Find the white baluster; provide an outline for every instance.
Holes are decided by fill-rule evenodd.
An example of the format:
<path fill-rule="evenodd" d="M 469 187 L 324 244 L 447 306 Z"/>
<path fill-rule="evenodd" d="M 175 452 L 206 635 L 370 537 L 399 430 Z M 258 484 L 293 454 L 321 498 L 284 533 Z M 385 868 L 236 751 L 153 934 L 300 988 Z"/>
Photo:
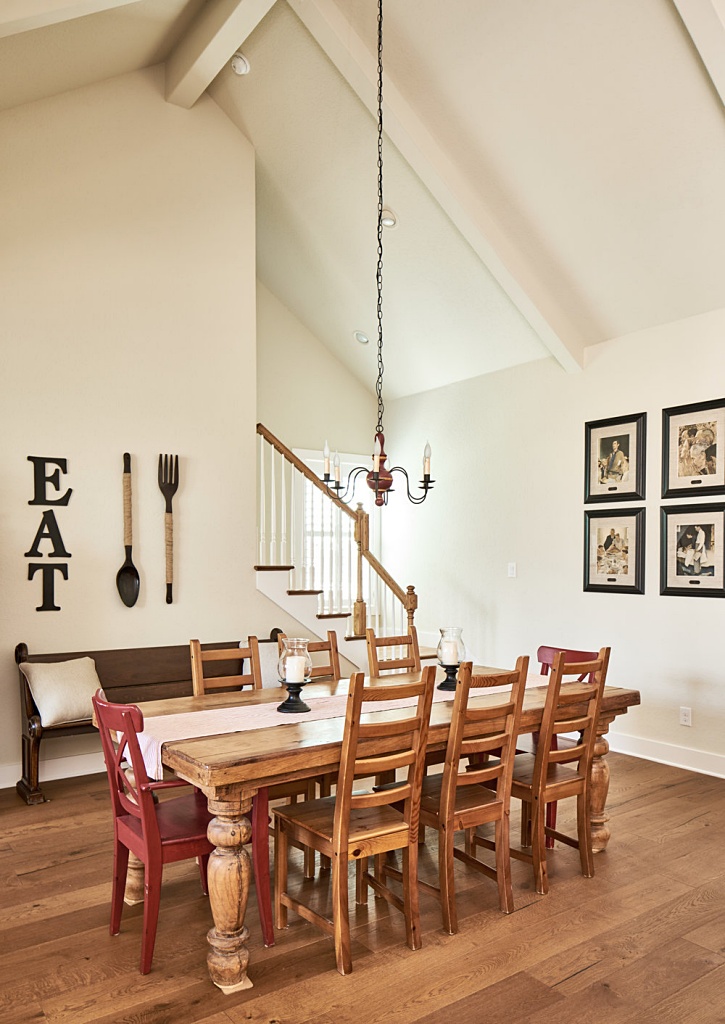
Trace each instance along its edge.
<path fill-rule="evenodd" d="M 275 450 L 273 446 L 270 449 L 270 470 L 269 474 L 270 484 L 270 529 L 269 550 L 270 556 L 268 564 L 273 565 L 279 564 L 278 560 L 277 541 L 277 521 L 276 498 L 276 467 Z"/>
<path fill-rule="evenodd" d="M 286 486 L 287 466 L 286 459 L 281 459 L 280 504 L 280 564 L 284 565 L 288 563 L 287 513 L 287 490 Z"/>
<path fill-rule="evenodd" d="M 297 545 L 296 528 L 296 480 L 297 472 L 294 467 L 290 467 L 290 563 L 295 567 L 291 574 L 291 589 L 297 589 L 299 585 L 298 580 L 297 553 L 298 549 Z"/>
<path fill-rule="evenodd" d="M 260 446 L 259 458 L 260 468 L 259 501 L 259 562 L 261 565 L 265 564 L 266 546 L 266 494 L 265 471 L 265 443 L 264 439 L 260 434 L 259 438 Z"/>

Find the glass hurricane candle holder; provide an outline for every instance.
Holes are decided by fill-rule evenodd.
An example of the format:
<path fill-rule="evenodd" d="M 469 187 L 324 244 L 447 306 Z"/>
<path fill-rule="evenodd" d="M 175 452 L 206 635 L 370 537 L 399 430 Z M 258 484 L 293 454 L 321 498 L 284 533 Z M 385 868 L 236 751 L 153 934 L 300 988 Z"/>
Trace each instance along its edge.
<path fill-rule="evenodd" d="M 278 662 L 278 676 L 280 681 L 286 688 L 288 692 L 288 698 L 276 709 L 283 713 L 298 713 L 309 712 L 310 708 L 300 697 L 301 689 L 310 678 L 312 670 L 312 663 L 308 648 L 308 640 L 304 638 L 291 638 L 285 637 L 282 642 L 284 646 Z"/>
<path fill-rule="evenodd" d="M 466 649 L 462 639 L 462 627 L 444 627 L 439 630 L 441 635 L 437 650 L 437 658 L 440 665 L 445 669 L 446 676 L 437 689 L 445 691 L 455 691 L 458 668 L 460 664 L 466 657 Z"/>

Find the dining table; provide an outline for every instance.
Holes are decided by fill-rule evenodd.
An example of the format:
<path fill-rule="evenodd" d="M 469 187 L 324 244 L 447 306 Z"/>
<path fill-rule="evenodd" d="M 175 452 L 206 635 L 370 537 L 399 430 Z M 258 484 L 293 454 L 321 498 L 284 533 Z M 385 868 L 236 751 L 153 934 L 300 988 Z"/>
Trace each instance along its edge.
<path fill-rule="evenodd" d="M 245 846 L 251 839 L 250 811 L 254 795 L 265 786 L 338 772 L 343 733 L 349 679 L 307 683 L 303 698 L 312 708 L 312 714 L 276 714 L 276 708 L 285 694 L 282 687 L 166 699 L 139 703 L 149 735 L 156 729 L 160 764 L 204 792 L 212 818 L 207 834 L 214 847 L 208 866 L 208 884 L 213 926 L 208 933 L 208 968 L 211 981 L 226 994 L 251 987 L 245 917 L 250 885 L 250 858 Z M 637 689 L 605 686 L 599 717 L 590 786 L 590 824 L 594 851 L 604 851 L 610 839 L 606 806 L 609 778 L 607 731 L 615 718 L 641 702 Z M 541 724 L 548 680 L 542 676 L 528 676 L 519 734 L 535 733 Z M 437 691 L 430 718 L 428 750 L 432 752 L 445 750 L 454 694 Z M 368 679 L 369 685 L 407 682 L 420 677 L 417 672 Z M 494 691 L 471 699 L 472 706 L 494 704 L 502 700 Z M 142 886 L 142 878 L 132 879 L 130 871 L 127 886 L 127 901 L 134 902 L 130 888 Z M 504 670 L 474 665 L 474 674 L 498 674 Z M 164 740 L 164 722 L 153 721 L 162 718 L 175 725 Z M 370 714 L 399 717 L 401 711 L 381 710 Z M 238 726 L 240 710 L 249 720 L 242 732 Z M 444 679 L 443 669 L 438 669 L 437 684 Z M 316 706 L 325 717 L 315 717 Z M 564 686 L 576 689 L 576 681 Z"/>

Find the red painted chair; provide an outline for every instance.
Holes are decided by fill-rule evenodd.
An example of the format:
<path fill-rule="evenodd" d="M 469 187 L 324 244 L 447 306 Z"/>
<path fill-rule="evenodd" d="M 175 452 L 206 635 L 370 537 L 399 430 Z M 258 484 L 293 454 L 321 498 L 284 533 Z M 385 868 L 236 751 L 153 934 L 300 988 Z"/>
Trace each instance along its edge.
<path fill-rule="evenodd" d="M 547 646 L 540 646 L 537 651 L 537 659 L 540 664 L 540 674 L 544 676 L 548 675 L 556 657 L 560 653 L 564 654 L 565 663 L 575 663 L 590 662 L 598 658 L 598 652 L 584 651 Z M 556 802 L 547 804 L 546 813 L 546 827 L 553 830 L 556 828 L 557 808 Z M 546 836 L 546 848 L 551 850 L 554 846 L 554 838 Z M 557 749 L 557 738 L 555 734 L 552 738 L 553 749 Z M 585 676 L 580 676 L 578 682 L 584 681 Z M 538 743 L 538 733 L 534 736 Z"/>
<path fill-rule="evenodd" d="M 151 967 L 157 927 L 163 864 L 198 857 L 203 893 L 207 893 L 207 861 L 214 848 L 207 838 L 207 828 L 211 817 L 202 794 L 195 790 L 172 800 L 157 801 L 153 795 L 161 791 L 190 786 L 181 780 L 149 781 L 136 735 L 143 731 L 143 715 L 136 705 L 111 704 L 102 699 L 99 691 L 93 698 L 94 711 L 101 738 L 109 782 L 114 820 L 114 869 L 110 929 L 111 936 L 119 933 L 130 851 L 144 863 L 144 913 L 140 973 L 147 974 Z M 274 944 L 271 910 L 269 863 L 258 864 L 255 858 L 255 879 L 265 944 Z M 259 819 L 265 823 L 257 829 L 266 839 L 267 802 L 255 800 L 252 819 L 253 830 Z"/>

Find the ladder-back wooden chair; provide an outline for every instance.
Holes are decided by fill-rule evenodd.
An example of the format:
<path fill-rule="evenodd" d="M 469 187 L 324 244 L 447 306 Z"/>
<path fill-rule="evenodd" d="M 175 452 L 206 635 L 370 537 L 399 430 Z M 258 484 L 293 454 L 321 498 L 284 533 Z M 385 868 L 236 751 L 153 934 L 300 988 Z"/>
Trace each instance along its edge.
<path fill-rule="evenodd" d="M 519 754 L 515 757 L 511 796 L 522 801 L 522 822 L 527 834 L 523 845 L 531 845 L 531 853 L 511 849 L 511 856 L 532 863 L 537 893 L 548 893 L 547 857 L 545 839 L 549 837 L 579 850 L 582 874 L 592 878 L 594 871 L 589 815 L 589 790 L 598 716 L 607 673 L 610 649 L 602 648 L 595 659 L 579 662 L 567 662 L 564 649 L 555 655 L 535 754 Z M 545 824 L 546 805 L 574 796 L 577 800 L 577 838 L 568 836 Z M 574 746 L 559 750 L 553 740 L 560 734 L 573 732 L 580 733 Z M 577 677 L 571 685 L 562 686 L 565 676 Z"/>
<path fill-rule="evenodd" d="M 336 796 L 275 809 L 275 923 L 278 928 L 286 927 L 289 908 L 333 937 L 338 972 L 348 974 L 352 971 L 348 900 L 348 862 L 359 861 L 397 849 L 402 850 L 403 898 L 389 889 L 381 879 L 361 870 L 358 881 L 358 902 L 362 902 L 368 885 L 405 915 L 407 945 L 413 950 L 421 947 L 417 884 L 418 820 L 425 751 L 436 668 L 429 666 L 418 682 L 366 687 L 362 672 L 351 677 Z M 324 915 L 304 904 L 288 891 L 287 848 L 292 839 L 309 846 L 332 860 L 332 914 Z M 352 792 L 356 778 L 368 777 L 405 768 L 405 779 L 381 791 Z M 395 714 L 363 716 L 362 711 L 376 710 L 371 702 L 405 698 L 416 701 L 407 714 L 390 718 Z"/>
<path fill-rule="evenodd" d="M 472 676 L 472 663 L 462 663 L 459 670 L 442 775 L 427 776 L 423 782 L 420 816 L 421 824 L 438 831 L 438 886 L 419 881 L 419 887 L 440 900 L 444 932 L 452 934 L 458 931 L 454 879 L 454 859 L 459 860 L 497 882 L 501 912 L 510 913 L 514 910 L 509 851 L 509 815 L 513 766 L 529 661 L 528 657 L 520 657 L 513 672 Z M 486 707 L 474 707 L 468 702 L 487 688 L 509 686 L 509 692 L 492 695 L 493 703 Z M 478 825 L 494 823 L 495 843 L 486 841 L 475 832 Z M 476 857 L 476 847 L 495 849 L 495 865 L 491 866 Z M 457 831 L 467 831 L 466 851 L 453 846 Z M 400 873 L 384 863 L 381 867 L 384 877 Z"/>
<path fill-rule="evenodd" d="M 564 654 L 566 662 L 587 662 L 597 659 L 597 651 L 583 651 L 542 645 L 537 649 L 537 659 L 539 663 L 541 675 L 548 676 L 556 656 L 560 653 Z M 557 811 L 556 801 L 547 805 L 546 816 L 546 825 L 552 829 L 556 829 Z M 554 849 L 554 840 L 547 835 L 546 844 L 547 849 Z M 556 750 L 558 743 L 556 735 L 551 739 Z M 522 843 L 525 842 L 525 833 L 522 827 Z M 538 742 L 538 732 L 535 736 L 535 741 Z M 585 681 L 583 677 L 578 681 Z"/>
<path fill-rule="evenodd" d="M 366 632 L 369 677 L 376 677 L 386 673 L 397 671 L 418 672 L 422 669 L 416 627 L 410 627 L 409 633 L 405 635 L 382 637 L 377 637 L 374 630 L 369 627 Z M 379 658 L 378 651 L 388 648 L 403 648 L 404 652 L 387 658 Z"/>
<path fill-rule="evenodd" d="M 262 687 L 262 676 L 258 640 L 256 636 L 249 636 L 247 646 L 231 647 L 220 649 L 202 649 L 200 642 L 196 640 L 190 640 L 193 695 L 198 696 L 214 692 L 232 692 L 247 687 L 258 689 Z M 205 671 L 205 666 L 219 666 L 220 663 L 227 663 L 227 668 L 231 667 L 234 674 L 213 674 Z"/>

